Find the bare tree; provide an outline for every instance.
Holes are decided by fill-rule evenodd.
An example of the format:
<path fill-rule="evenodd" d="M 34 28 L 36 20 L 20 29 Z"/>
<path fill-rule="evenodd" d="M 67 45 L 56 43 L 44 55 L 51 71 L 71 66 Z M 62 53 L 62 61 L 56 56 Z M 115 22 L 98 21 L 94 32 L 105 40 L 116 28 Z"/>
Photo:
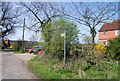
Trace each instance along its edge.
<path fill-rule="evenodd" d="M 25 8 L 25 11 L 28 11 L 26 12 L 32 15 L 28 17 L 33 20 L 31 21 L 33 22 L 34 20 L 34 23 L 30 26 L 29 27 L 27 26 L 26 28 L 31 30 L 35 32 L 38 32 L 43 30 L 45 24 L 49 23 L 50 22 L 54 19 L 58 17 L 59 17 L 63 16 L 55 10 L 54 11 L 54 6 L 53 8 L 54 4 L 53 3 L 49 3 L 39 2 L 35 3 L 37 2 L 33 2 L 29 3 L 21 3 L 19 4 Z"/>
<path fill-rule="evenodd" d="M 3 2 L 2 4 L 1 2 L 0 10 L 1 8 L 0 13 L 0 27 L 1 25 L 0 30 L 0 37 L 4 38 L 6 36 L 13 32 L 14 28 L 18 26 L 14 25 L 18 23 L 17 20 L 17 18 L 21 15 L 17 12 L 19 12 L 18 9 L 11 9 L 13 8 L 12 3 L 8 2 Z"/>
<path fill-rule="evenodd" d="M 66 11 L 62 11 L 58 9 L 56 10 L 58 10 L 64 14 L 70 19 L 75 20 L 80 24 L 84 25 L 85 27 L 89 28 L 92 39 L 92 44 L 93 46 L 91 47 L 94 47 L 95 43 L 95 38 L 97 33 L 96 29 L 97 27 L 100 23 L 104 23 L 109 20 L 114 20 L 118 13 L 117 14 L 118 10 L 118 7 L 117 9 L 118 4 L 116 3 L 112 3 L 100 2 L 84 3 L 81 2 L 77 3 L 72 2 L 73 8 L 72 7 L 72 11 L 71 13 L 67 13 L 67 11 L 65 12 Z M 76 13 L 77 14 L 72 14 L 72 12 Z"/>

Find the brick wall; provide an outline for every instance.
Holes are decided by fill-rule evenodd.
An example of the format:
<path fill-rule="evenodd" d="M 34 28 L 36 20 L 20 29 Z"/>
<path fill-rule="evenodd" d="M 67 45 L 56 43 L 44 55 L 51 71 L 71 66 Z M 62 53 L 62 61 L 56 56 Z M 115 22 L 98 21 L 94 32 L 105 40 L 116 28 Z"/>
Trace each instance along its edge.
<path fill-rule="evenodd" d="M 98 38 L 99 36 L 98 41 L 98 43 L 104 45 L 102 46 L 107 46 L 109 42 L 108 40 L 112 40 L 117 37 L 118 37 L 118 35 L 115 35 L 115 31 L 113 30 L 111 31 L 106 31 L 106 35 L 103 35 L 103 32 L 98 32 Z M 119 31 L 119 35 L 120 35 L 120 29 Z M 106 44 L 103 43 L 106 41 Z"/>
<path fill-rule="evenodd" d="M 103 37 L 103 32 L 99 32 L 98 34 L 99 36 L 99 40 L 106 40 L 113 39 L 119 36 L 117 35 L 115 35 L 115 31 L 113 30 L 111 31 L 106 31 L 106 35 L 104 36 Z M 120 35 L 120 31 L 119 29 L 119 33 Z"/>

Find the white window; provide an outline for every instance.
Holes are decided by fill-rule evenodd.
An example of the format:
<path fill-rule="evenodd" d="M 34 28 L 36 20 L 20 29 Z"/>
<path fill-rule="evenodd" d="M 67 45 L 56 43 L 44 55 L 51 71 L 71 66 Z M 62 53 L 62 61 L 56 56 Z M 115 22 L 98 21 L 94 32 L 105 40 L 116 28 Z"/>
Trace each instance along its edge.
<path fill-rule="evenodd" d="M 106 31 L 103 31 L 103 35 L 105 36 L 106 35 Z"/>
<path fill-rule="evenodd" d="M 119 35 L 119 30 L 115 30 L 115 35 Z"/>

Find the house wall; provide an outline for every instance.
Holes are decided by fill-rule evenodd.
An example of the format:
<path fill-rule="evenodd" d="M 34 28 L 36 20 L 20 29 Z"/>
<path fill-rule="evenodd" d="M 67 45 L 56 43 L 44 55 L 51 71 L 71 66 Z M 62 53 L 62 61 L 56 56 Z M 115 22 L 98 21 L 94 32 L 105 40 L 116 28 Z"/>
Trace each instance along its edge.
<path fill-rule="evenodd" d="M 115 31 L 113 30 L 111 31 L 106 31 L 106 35 L 104 36 L 103 37 L 103 32 L 98 32 L 98 33 L 99 37 L 98 35 L 100 41 L 101 40 L 107 40 L 118 37 L 118 35 L 115 35 Z M 120 34 L 120 29 L 119 31 L 119 36 Z"/>
<path fill-rule="evenodd" d="M 98 44 L 102 44 L 102 46 L 107 46 L 109 42 L 108 40 L 100 40 L 99 39 Z M 106 44 L 104 44 L 104 41 L 106 41 Z"/>
<path fill-rule="evenodd" d="M 99 39 L 98 43 L 104 45 L 102 46 L 107 46 L 109 42 L 109 40 L 113 39 L 117 37 L 118 37 L 118 35 L 115 35 L 115 31 L 113 30 L 111 31 L 106 31 L 106 35 L 103 35 L 103 32 L 98 32 L 98 35 Z M 106 44 L 104 44 L 104 41 L 106 41 Z M 120 29 L 119 31 L 119 35 L 120 35 Z"/>

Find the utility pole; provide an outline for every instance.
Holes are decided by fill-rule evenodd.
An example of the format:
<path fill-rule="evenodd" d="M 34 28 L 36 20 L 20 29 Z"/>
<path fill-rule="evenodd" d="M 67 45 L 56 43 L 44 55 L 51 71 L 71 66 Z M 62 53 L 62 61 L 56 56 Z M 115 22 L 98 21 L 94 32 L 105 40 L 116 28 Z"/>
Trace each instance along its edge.
<path fill-rule="evenodd" d="M 24 17 L 23 29 L 22 41 L 22 51 L 24 51 L 24 38 L 25 26 L 25 19 Z"/>

